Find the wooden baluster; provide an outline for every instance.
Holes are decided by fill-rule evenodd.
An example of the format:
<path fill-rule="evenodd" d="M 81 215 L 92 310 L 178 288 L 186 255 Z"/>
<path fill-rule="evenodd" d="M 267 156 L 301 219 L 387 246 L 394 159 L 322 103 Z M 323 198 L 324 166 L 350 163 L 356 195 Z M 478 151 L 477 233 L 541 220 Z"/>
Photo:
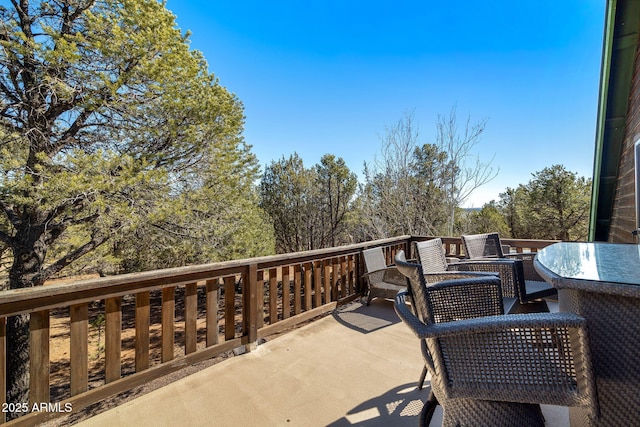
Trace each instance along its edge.
<path fill-rule="evenodd" d="M 48 403 L 50 398 L 49 390 L 50 368 L 50 360 L 49 356 L 50 350 L 49 342 L 50 328 L 49 310 L 38 311 L 30 314 L 30 378 L 29 399 L 31 406 L 35 403 Z"/>
<path fill-rule="evenodd" d="M 304 309 L 308 311 L 312 309 L 312 263 L 308 262 L 310 263 L 305 263 L 304 268 L 304 278 L 305 276 L 304 283 Z"/>
<path fill-rule="evenodd" d="M 356 291 L 355 289 L 354 266 L 354 262 L 353 255 L 349 255 L 348 257 L 347 255 L 347 265 L 349 289 L 349 293 L 350 295 L 354 295 Z"/>
<path fill-rule="evenodd" d="M 323 275 L 324 283 L 324 289 L 325 301 L 324 299 L 325 304 L 330 303 L 332 299 L 331 292 L 331 264 L 329 259 L 323 261 L 324 269 Z"/>
<path fill-rule="evenodd" d="M 71 397 L 89 390 L 88 389 L 88 303 L 70 305 L 70 377 Z"/>
<path fill-rule="evenodd" d="M 230 340 L 235 338 L 235 277 L 232 276 L 224 278 L 225 290 L 225 340 Z"/>
<path fill-rule="evenodd" d="M 346 268 L 347 266 L 346 262 L 346 258 L 343 256 L 344 257 L 340 257 L 341 270 L 341 283 L 342 281 L 341 294 L 342 298 L 346 297 L 348 294 L 348 290 L 349 286 L 348 281 L 348 277 Z"/>
<path fill-rule="evenodd" d="M 196 351 L 197 347 L 197 283 L 190 283 L 185 286 L 185 314 L 184 312 L 185 322 L 184 330 L 185 338 L 185 354 L 190 354 Z"/>
<path fill-rule="evenodd" d="M 344 287 L 344 283 L 341 283 L 340 274 L 340 269 L 339 258 L 332 258 L 332 284 L 333 288 L 332 293 L 332 298 L 337 301 L 340 297 L 340 288 Z"/>
<path fill-rule="evenodd" d="M 290 291 L 290 266 L 286 266 L 282 267 L 282 299 L 283 319 L 286 319 L 290 317 L 291 310 Z"/>
<path fill-rule="evenodd" d="M 173 360 L 174 356 L 174 350 L 175 328 L 174 324 L 175 314 L 175 287 L 167 287 L 162 289 L 162 315 L 161 358 L 162 363 Z"/>
<path fill-rule="evenodd" d="M 206 289 L 206 325 L 207 329 L 206 342 L 206 346 L 208 347 L 219 343 L 219 335 L 218 314 L 219 306 L 218 302 L 219 296 L 219 284 L 218 279 L 207 280 Z"/>
<path fill-rule="evenodd" d="M 269 314 L 270 324 L 275 324 L 278 320 L 277 306 L 278 292 L 278 285 L 277 274 L 278 270 L 275 268 L 269 269 Z"/>
<path fill-rule="evenodd" d="M 108 383 L 121 378 L 121 338 L 122 322 L 121 297 L 114 297 L 105 299 L 105 382 Z"/>
<path fill-rule="evenodd" d="M 322 305 L 322 262 L 317 260 L 314 264 L 314 283 L 313 281 L 315 296 L 315 306 L 318 307 Z"/>
<path fill-rule="evenodd" d="M 294 266 L 294 315 L 300 314 L 301 310 L 301 288 L 302 284 L 301 267 L 300 263 Z"/>
<path fill-rule="evenodd" d="M 137 293 L 136 296 L 135 329 L 135 371 L 140 372 L 149 368 L 150 364 L 149 352 L 150 346 L 150 291 Z"/>
<path fill-rule="evenodd" d="M 259 329 L 263 327 L 264 325 L 265 310 L 264 303 L 265 303 L 264 299 L 265 283 L 264 276 L 264 272 L 264 270 L 257 271 L 257 285 L 256 294 L 257 314 L 256 327 Z"/>

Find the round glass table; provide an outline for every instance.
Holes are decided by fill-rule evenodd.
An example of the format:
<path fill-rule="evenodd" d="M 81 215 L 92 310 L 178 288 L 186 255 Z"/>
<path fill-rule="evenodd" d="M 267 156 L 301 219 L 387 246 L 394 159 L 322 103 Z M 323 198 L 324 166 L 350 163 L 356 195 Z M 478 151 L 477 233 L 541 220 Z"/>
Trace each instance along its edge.
<path fill-rule="evenodd" d="M 539 251 L 534 262 L 535 268 L 544 279 L 558 289 L 559 306 L 561 311 L 573 312 L 582 316 L 588 320 L 589 337 L 594 367 L 600 412 L 597 426 L 640 425 L 640 246 L 628 244 L 561 242 L 546 247 Z M 583 425 L 584 418 L 580 408 L 570 408 L 571 426 Z"/>

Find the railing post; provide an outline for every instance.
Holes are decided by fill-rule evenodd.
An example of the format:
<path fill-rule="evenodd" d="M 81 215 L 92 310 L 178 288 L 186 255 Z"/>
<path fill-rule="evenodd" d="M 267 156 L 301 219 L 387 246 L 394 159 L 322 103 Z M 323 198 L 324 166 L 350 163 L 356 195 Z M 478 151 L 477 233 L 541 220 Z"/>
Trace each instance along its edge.
<path fill-rule="evenodd" d="M 312 268 L 312 264 L 313 263 L 309 262 L 304 264 L 304 310 L 308 311 L 312 309 Z"/>
<path fill-rule="evenodd" d="M 257 328 L 258 310 L 263 310 L 258 305 L 257 291 L 258 289 L 258 275 L 257 264 L 253 263 L 248 266 L 248 270 L 245 275 L 243 295 L 244 302 L 243 306 L 244 312 L 243 316 L 244 322 L 244 333 L 246 334 L 248 341 L 245 347 L 246 351 L 249 352 L 257 348 Z"/>
<path fill-rule="evenodd" d="M 366 289 L 366 285 L 365 280 L 363 277 L 364 271 L 364 266 L 362 260 L 362 253 L 360 250 L 355 256 L 355 276 L 354 280 L 356 281 L 357 287 L 357 291 L 362 297 Z"/>

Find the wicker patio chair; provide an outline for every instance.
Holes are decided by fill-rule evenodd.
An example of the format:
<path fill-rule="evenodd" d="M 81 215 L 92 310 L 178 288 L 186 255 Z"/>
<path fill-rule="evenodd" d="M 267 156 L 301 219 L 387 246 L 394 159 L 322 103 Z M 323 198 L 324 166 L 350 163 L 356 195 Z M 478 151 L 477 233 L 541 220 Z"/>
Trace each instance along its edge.
<path fill-rule="evenodd" d="M 448 280 L 460 278 L 482 277 L 488 275 L 494 275 L 498 272 L 488 272 L 479 268 L 477 272 L 470 267 L 466 266 L 462 266 L 457 258 L 447 258 L 441 238 L 435 238 L 426 241 L 414 242 L 414 252 L 417 257 L 416 261 L 421 265 L 427 283 L 437 283 L 444 280 Z"/>
<path fill-rule="evenodd" d="M 448 270 L 450 266 L 454 268 L 457 264 L 452 265 L 447 262 L 442 244 L 442 240 L 438 238 L 422 242 L 417 242 L 415 246 L 415 252 L 418 256 L 418 260 L 422 263 L 421 267 L 422 275 L 429 286 L 446 280 L 463 279 L 492 278 L 497 279 L 499 274 L 492 272 L 476 272 Z M 498 292 L 495 298 L 489 298 L 485 300 L 471 302 L 471 300 L 460 303 L 454 299 L 448 304 L 442 304 L 440 312 L 437 317 L 446 316 L 456 316 L 461 319 L 482 316 L 490 316 L 504 314 L 504 302 L 501 296 L 500 287 L 498 281 Z M 425 365 L 418 381 L 418 389 L 422 390 L 427 374 L 427 366 Z M 403 250 L 396 254 L 396 262 L 407 262 Z M 426 354 L 427 349 L 424 341 L 422 341 L 422 351 Z"/>
<path fill-rule="evenodd" d="M 368 282 L 369 287 L 366 305 L 369 305 L 373 298 L 378 297 L 389 299 L 393 299 L 398 292 L 406 289 L 407 283 L 403 275 L 399 273 L 395 266 L 387 266 L 382 249 L 378 247 L 369 249 L 363 250 L 363 255 L 366 271 L 364 275 Z"/>
<path fill-rule="evenodd" d="M 444 408 L 443 426 L 493 426 L 497 425 L 542 426 L 544 422 L 539 404 L 582 407 L 587 410 L 583 425 L 591 425 L 598 417 L 598 407 L 585 319 L 571 313 L 539 313 L 477 317 L 476 315 L 492 306 L 498 309 L 501 305 L 500 281 L 495 278 L 458 279 L 427 286 L 420 265 L 403 262 L 401 257 L 395 257 L 398 270 L 406 276 L 410 285 L 409 290 L 397 294 L 394 307 L 400 318 L 424 344 L 423 357 L 431 375 L 431 393 L 421 415 L 421 425 L 427 425 L 437 402 Z M 411 311 L 406 303 L 408 297 L 416 314 Z"/>
<path fill-rule="evenodd" d="M 517 263 L 515 270 L 517 276 L 513 279 L 516 281 L 515 286 L 516 293 L 521 304 L 525 304 L 539 301 L 545 298 L 553 297 L 557 297 L 557 290 L 548 283 L 543 280 L 534 269 L 533 262 L 535 255 L 534 253 L 518 253 L 514 254 L 504 253 L 502 244 L 498 233 L 483 233 L 485 234 L 465 235 L 461 236 L 466 257 L 471 260 L 494 259 L 510 259 Z"/>
<path fill-rule="evenodd" d="M 493 274 L 498 274 L 501 280 L 503 301 L 505 308 L 505 312 L 548 311 L 545 303 L 542 307 L 530 305 L 523 307 L 519 298 L 519 287 L 522 280 L 518 267 L 514 261 L 499 259 L 461 260 L 454 262 L 449 262 L 440 237 L 426 241 L 416 242 L 414 248 L 417 257 L 417 261 L 421 264 L 427 283 L 436 283 L 444 280 Z"/>

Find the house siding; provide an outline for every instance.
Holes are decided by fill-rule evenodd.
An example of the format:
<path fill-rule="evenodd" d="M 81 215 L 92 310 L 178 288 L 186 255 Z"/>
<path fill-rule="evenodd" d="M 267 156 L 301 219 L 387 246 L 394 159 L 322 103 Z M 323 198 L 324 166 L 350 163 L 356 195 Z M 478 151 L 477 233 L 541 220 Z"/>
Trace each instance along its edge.
<path fill-rule="evenodd" d="M 636 228 L 635 199 L 635 185 L 634 144 L 640 137 L 640 47 L 636 52 L 633 76 L 629 100 L 629 107 L 627 115 L 627 122 L 620 160 L 615 192 L 609 237 L 609 242 L 628 243 L 636 243 L 636 239 L 632 232 Z"/>

